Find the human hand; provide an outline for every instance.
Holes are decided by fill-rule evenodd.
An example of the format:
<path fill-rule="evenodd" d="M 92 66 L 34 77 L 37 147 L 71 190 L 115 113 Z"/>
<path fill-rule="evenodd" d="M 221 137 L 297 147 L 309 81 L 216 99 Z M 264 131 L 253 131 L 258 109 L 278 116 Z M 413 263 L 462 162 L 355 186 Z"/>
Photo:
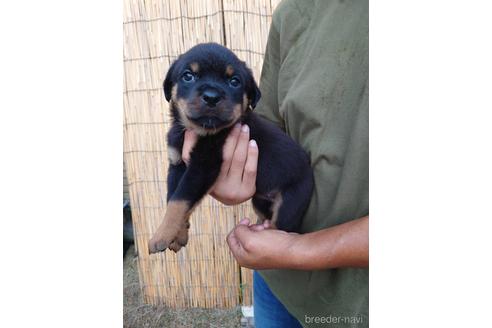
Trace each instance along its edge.
<path fill-rule="evenodd" d="M 296 254 L 301 250 L 296 247 L 297 242 L 301 235 L 270 228 L 270 223 L 268 220 L 261 224 L 250 224 L 249 219 L 242 219 L 239 223 L 227 236 L 227 242 L 230 249 L 240 266 L 252 269 L 297 269 L 299 265 Z"/>
<path fill-rule="evenodd" d="M 228 234 L 227 241 L 230 249 L 240 266 L 256 269 L 283 269 L 316 270 L 351 267 L 364 268 L 369 267 L 369 216 L 356 219 L 316 231 L 302 234 L 290 233 L 269 228 L 269 222 L 266 221 L 262 224 L 251 225 L 248 219 L 244 219 Z"/>
<path fill-rule="evenodd" d="M 258 156 L 258 147 L 254 140 L 249 141 L 249 126 L 237 124 L 230 132 L 223 147 L 223 161 L 220 173 L 215 184 L 212 188 L 210 193 L 214 198 L 227 205 L 235 205 L 243 202 L 251 198 L 254 194 L 256 190 L 256 179 Z M 190 153 L 198 138 L 195 132 L 186 129 L 182 153 L 183 161 L 188 164 L 190 157 Z"/>

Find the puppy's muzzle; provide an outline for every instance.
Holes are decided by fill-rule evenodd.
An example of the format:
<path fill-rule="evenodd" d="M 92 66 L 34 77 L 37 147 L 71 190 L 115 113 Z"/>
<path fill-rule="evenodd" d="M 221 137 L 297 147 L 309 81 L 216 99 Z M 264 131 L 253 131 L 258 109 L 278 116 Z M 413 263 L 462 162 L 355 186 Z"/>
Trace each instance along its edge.
<path fill-rule="evenodd" d="M 215 107 L 223 98 L 220 92 L 214 89 L 207 89 L 205 90 L 204 90 L 201 96 L 202 101 L 210 107 Z"/>
<path fill-rule="evenodd" d="M 196 124 L 207 129 L 212 129 L 224 126 L 228 123 L 221 119 L 215 116 L 205 115 L 195 118 L 191 117 L 187 117 L 191 120 Z"/>

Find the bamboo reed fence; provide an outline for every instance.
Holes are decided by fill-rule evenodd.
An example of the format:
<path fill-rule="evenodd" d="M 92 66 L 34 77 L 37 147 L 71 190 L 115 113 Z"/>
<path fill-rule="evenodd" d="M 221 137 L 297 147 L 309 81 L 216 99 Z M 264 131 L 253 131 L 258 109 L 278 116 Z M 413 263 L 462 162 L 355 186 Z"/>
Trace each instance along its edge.
<path fill-rule="evenodd" d="M 259 80 L 265 47 L 273 10 L 280 0 L 253 0 L 249 1 L 223 0 L 124 0 L 124 18 L 123 22 L 124 38 L 123 60 L 124 64 L 124 158 L 133 217 L 141 291 L 146 303 L 167 305 L 173 307 L 229 307 L 252 304 L 252 274 L 250 270 L 239 267 L 230 253 L 225 240 L 228 233 L 242 217 L 254 218 L 254 214 L 249 203 L 231 207 L 223 205 L 207 196 L 191 217 L 190 240 L 187 246 L 176 254 L 169 252 L 148 256 L 147 243 L 163 217 L 166 209 L 166 189 L 167 161 L 165 136 L 169 125 L 168 105 L 163 96 L 162 82 L 169 66 L 177 56 L 196 44 L 204 42 L 217 42 L 231 49 L 252 68 L 255 77 Z"/>

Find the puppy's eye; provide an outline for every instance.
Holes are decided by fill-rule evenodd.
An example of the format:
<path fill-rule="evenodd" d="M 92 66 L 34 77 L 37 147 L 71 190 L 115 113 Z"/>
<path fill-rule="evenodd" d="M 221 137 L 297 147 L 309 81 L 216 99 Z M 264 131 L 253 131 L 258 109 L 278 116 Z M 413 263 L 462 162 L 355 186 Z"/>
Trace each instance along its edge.
<path fill-rule="evenodd" d="M 182 80 L 185 82 L 192 82 L 196 79 L 195 78 L 194 74 L 189 71 L 185 71 L 182 76 Z"/>
<path fill-rule="evenodd" d="M 229 85 L 234 88 L 238 88 L 241 84 L 240 80 L 236 77 L 232 77 L 229 81 Z"/>

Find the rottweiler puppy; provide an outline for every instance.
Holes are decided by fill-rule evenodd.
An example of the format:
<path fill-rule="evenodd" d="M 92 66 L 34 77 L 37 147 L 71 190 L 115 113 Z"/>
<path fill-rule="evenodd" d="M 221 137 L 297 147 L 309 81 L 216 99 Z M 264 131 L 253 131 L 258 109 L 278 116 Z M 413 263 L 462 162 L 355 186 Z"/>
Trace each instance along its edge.
<path fill-rule="evenodd" d="M 229 50 L 218 43 L 199 44 L 180 56 L 171 66 L 165 78 L 163 86 L 166 100 L 170 103 L 172 122 L 167 138 L 169 163 L 167 186 L 167 211 L 161 224 L 148 244 L 150 254 L 162 251 L 168 248 L 176 252 L 187 244 L 190 214 L 212 187 L 218 177 L 223 159 L 222 149 L 228 135 L 236 123 L 247 124 L 250 129 L 250 137 L 257 142 L 259 151 L 256 185 L 256 192 L 252 199 L 253 208 L 261 220 L 269 219 L 274 227 L 289 232 L 299 231 L 302 218 L 309 204 L 313 188 L 313 175 L 307 153 L 277 126 L 256 115 L 253 111 L 261 95 L 250 69 Z M 185 129 L 192 129 L 200 136 L 190 154 L 190 160 L 187 167 L 181 157 Z"/>

